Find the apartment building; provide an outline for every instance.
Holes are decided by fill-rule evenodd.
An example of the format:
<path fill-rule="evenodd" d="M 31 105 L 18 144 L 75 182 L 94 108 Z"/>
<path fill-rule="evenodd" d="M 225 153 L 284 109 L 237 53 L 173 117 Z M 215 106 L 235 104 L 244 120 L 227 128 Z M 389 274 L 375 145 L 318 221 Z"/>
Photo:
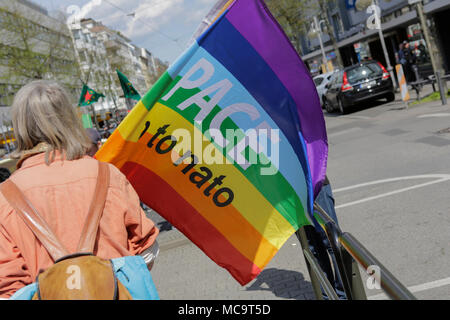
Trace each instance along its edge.
<path fill-rule="evenodd" d="M 106 117 L 106 113 L 113 109 L 127 109 L 120 97 L 121 93 L 120 88 L 115 85 L 115 75 L 108 57 L 108 52 L 100 32 L 92 32 L 93 28 L 98 29 L 93 20 L 83 20 L 70 25 L 76 54 L 80 69 L 80 80 L 96 91 L 105 95 L 105 97 L 93 105 L 97 114 L 103 119 Z"/>
<path fill-rule="evenodd" d="M 87 84 L 95 90 L 103 93 L 106 97 L 103 103 L 97 104 L 96 111 L 103 117 L 109 111 L 113 109 L 125 110 L 129 108 L 123 94 L 116 72 L 117 69 L 127 76 L 130 81 L 138 92 L 143 95 L 149 90 L 157 78 L 156 75 L 160 68 L 168 68 L 152 55 L 147 49 L 141 48 L 135 45 L 125 36 L 119 32 L 111 29 L 99 22 L 92 19 L 84 19 L 70 26 L 81 68 L 85 76 Z"/>

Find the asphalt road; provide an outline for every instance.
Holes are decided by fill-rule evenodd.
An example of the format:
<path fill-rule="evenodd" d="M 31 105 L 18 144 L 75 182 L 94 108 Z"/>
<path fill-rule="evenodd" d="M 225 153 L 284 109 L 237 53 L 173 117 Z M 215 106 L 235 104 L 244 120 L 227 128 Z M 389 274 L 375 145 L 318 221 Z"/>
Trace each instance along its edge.
<path fill-rule="evenodd" d="M 327 116 L 327 128 L 330 146 L 328 172 L 335 194 L 338 218 L 342 229 L 353 234 L 404 284 L 410 287 L 418 299 L 450 299 L 450 272 L 448 268 L 450 261 L 450 134 L 448 129 L 450 125 L 450 108 L 437 102 L 405 110 L 400 110 L 401 104 L 381 105 L 357 110 L 346 116 Z M 366 292 L 374 298 L 385 298 L 377 290 Z"/>
<path fill-rule="evenodd" d="M 450 130 L 444 130 L 450 128 L 450 106 L 441 106 L 440 101 L 403 110 L 404 105 L 398 101 L 390 104 L 376 103 L 357 108 L 345 116 L 325 114 L 330 145 L 328 168 L 328 175 L 335 193 L 337 213 L 341 229 L 352 234 L 368 249 L 404 284 L 409 287 L 418 299 L 450 299 L 450 196 Z M 170 230 L 160 217 L 152 215 L 164 229 L 160 237 L 161 253 L 152 273 L 162 299 L 245 299 L 252 300 L 275 299 L 314 299 L 308 274 L 298 241 L 294 236 L 287 242 L 259 277 L 245 287 L 241 287 L 227 272 L 216 265 L 176 230 Z M 386 299 L 381 290 L 366 290 L 370 299 Z"/>

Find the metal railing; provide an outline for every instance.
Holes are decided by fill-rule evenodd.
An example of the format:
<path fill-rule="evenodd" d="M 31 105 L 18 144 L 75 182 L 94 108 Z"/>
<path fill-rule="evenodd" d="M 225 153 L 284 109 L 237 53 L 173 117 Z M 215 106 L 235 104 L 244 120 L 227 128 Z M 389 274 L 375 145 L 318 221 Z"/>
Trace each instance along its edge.
<path fill-rule="evenodd" d="M 415 300 L 416 298 L 399 280 L 395 278 L 389 270 L 384 266 L 354 237 L 349 233 L 341 231 L 339 227 L 334 221 L 318 204 L 314 205 L 316 219 L 324 230 L 327 236 L 336 259 L 336 271 L 340 276 L 344 290 L 348 300 L 367 300 L 367 298 L 359 269 L 358 264 L 367 271 L 369 267 L 376 266 L 379 271 L 378 277 L 380 286 L 391 299 L 398 300 Z M 310 251 L 306 234 L 302 228 L 297 232 L 302 245 L 316 298 L 323 299 L 324 292 L 330 300 L 337 300 L 338 298 L 332 285 L 331 285 L 316 259 Z"/>
<path fill-rule="evenodd" d="M 434 75 L 429 76 L 428 78 L 424 79 L 419 75 L 415 68 L 416 81 L 412 82 L 408 84 L 412 89 L 416 91 L 416 99 L 418 102 L 421 98 L 421 91 L 425 85 L 431 84 L 434 92 L 440 92 L 442 104 L 445 105 L 447 104 L 447 99 L 445 89 L 447 80 L 450 80 L 450 74 L 446 74 L 442 75 L 438 72 Z M 435 88 L 437 84 L 438 88 Z M 436 77 L 437 74 L 437 79 Z"/>

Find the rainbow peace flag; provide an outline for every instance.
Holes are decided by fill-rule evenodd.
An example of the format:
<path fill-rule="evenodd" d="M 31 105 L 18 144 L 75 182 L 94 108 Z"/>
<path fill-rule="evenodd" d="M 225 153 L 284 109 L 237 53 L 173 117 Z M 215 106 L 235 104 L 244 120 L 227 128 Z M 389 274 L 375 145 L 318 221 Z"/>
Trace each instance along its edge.
<path fill-rule="evenodd" d="M 114 164 L 127 176 L 144 203 L 155 210 L 182 232 L 217 264 L 227 269 L 242 286 L 258 275 L 292 234 L 301 226 L 311 224 L 312 207 L 315 191 L 319 190 L 326 171 L 327 143 L 325 124 L 316 89 L 309 73 L 279 26 L 261 0 L 235 0 L 228 3 L 214 22 L 167 71 L 133 109 L 96 155 L 97 159 Z"/>

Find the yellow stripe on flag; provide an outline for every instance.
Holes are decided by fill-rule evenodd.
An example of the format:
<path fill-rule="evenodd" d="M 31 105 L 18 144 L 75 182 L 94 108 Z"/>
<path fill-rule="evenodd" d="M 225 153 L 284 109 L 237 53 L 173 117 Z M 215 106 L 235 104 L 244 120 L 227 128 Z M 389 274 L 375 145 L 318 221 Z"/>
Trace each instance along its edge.
<path fill-rule="evenodd" d="M 200 153 L 207 148 L 211 148 L 216 155 L 219 154 L 223 164 L 198 164 L 211 170 L 217 176 L 222 175 L 226 176 L 223 185 L 233 190 L 235 194 L 232 204 L 249 223 L 265 238 L 274 246 L 279 249 L 285 242 L 295 231 L 291 224 L 268 201 L 247 179 L 233 164 L 225 164 L 227 160 L 220 151 L 210 141 L 203 141 L 203 148 Z M 195 135 L 203 136 L 201 132 L 179 114 L 171 109 L 159 103 L 157 103 L 149 112 L 142 104 L 138 104 L 133 110 L 137 116 L 137 121 L 132 121 L 131 116 L 127 117 L 129 120 L 121 125 L 118 131 L 125 140 L 132 142 L 137 142 L 145 126 L 145 122 L 150 121 L 150 126 L 147 133 L 154 135 L 158 129 L 169 124 L 167 131 L 163 136 L 171 135 L 174 130 L 182 128 L 188 131 L 193 141 Z M 120 168 L 128 161 L 128 156 L 124 153 L 117 155 L 116 159 L 111 159 L 111 155 L 103 154 L 101 149 L 96 157 L 104 161 L 111 162 Z M 196 150 L 191 150 L 200 160 L 203 156 Z M 168 180 L 167 182 L 174 187 L 177 181 Z M 122 146 L 120 145 L 113 149 L 111 144 L 108 149 L 120 150 Z M 148 115 L 142 118 L 143 108 Z M 247 200 L 252 198 L 252 202 Z M 175 167 L 174 170 L 180 170 Z M 183 194 L 181 189 L 180 193 Z"/>

